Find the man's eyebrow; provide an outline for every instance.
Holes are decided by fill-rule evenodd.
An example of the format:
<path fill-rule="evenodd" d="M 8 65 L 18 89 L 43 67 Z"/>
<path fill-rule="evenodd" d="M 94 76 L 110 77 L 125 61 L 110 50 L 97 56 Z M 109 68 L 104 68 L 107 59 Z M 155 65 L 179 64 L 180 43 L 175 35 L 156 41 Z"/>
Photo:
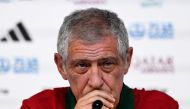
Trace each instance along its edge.
<path fill-rule="evenodd" d="M 71 59 L 71 64 L 75 64 L 79 62 L 89 62 L 89 60 L 85 59 L 73 59 L 72 61 Z"/>
<path fill-rule="evenodd" d="M 117 57 L 113 56 L 109 56 L 107 57 L 103 57 L 100 59 L 117 59 Z"/>
<path fill-rule="evenodd" d="M 90 60 L 85 58 L 83 59 L 73 59 L 71 60 L 71 64 L 74 64 L 78 62 L 89 62 L 94 60 Z M 117 57 L 111 56 L 107 57 L 103 57 L 97 60 L 98 61 L 105 60 L 109 60 L 107 59 L 112 60 L 117 60 Z"/>
<path fill-rule="evenodd" d="M 116 62 L 117 58 L 115 57 L 112 56 L 108 57 L 104 57 L 97 60 L 115 60 Z"/>

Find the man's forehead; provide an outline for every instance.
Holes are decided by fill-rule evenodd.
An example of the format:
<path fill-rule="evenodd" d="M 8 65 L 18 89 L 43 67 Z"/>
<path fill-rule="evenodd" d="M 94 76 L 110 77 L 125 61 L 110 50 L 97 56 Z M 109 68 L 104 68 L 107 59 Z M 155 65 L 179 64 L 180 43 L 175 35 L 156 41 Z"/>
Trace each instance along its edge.
<path fill-rule="evenodd" d="M 82 57 L 83 56 L 79 57 L 74 57 L 70 59 L 73 60 L 87 60 L 92 61 L 101 60 L 112 59 L 116 59 L 119 57 L 115 55 L 104 55 L 102 56 L 101 56 L 97 57 L 99 56 L 95 57 L 90 58 L 92 57 L 84 57 L 86 56 Z"/>
<path fill-rule="evenodd" d="M 114 39 L 116 38 L 114 38 L 110 36 L 111 37 L 106 37 L 101 40 L 98 41 L 94 43 L 91 43 L 87 41 L 87 42 L 83 40 L 77 39 L 73 39 L 75 40 L 70 41 L 68 48 L 68 58 L 73 60 L 74 59 L 82 59 L 97 60 L 101 58 L 113 57 L 117 57 L 118 53 L 117 46 L 117 40 Z"/>
<path fill-rule="evenodd" d="M 77 53 L 75 52 L 84 53 L 82 52 L 89 54 L 87 53 L 92 54 L 102 52 L 106 53 L 107 51 L 107 53 L 112 52 L 116 52 L 117 50 L 117 44 L 116 40 L 108 38 L 104 39 L 95 43 L 86 42 L 82 40 L 76 40 L 69 43 L 68 50 L 71 53 Z"/>
<path fill-rule="evenodd" d="M 117 42 L 118 44 L 117 39 L 117 38 L 112 35 L 106 35 L 108 36 L 103 36 L 100 38 L 95 39 L 91 40 L 85 39 L 81 39 L 76 36 L 71 36 L 69 40 L 68 47 L 75 45 L 73 44 L 78 44 L 87 46 L 100 44 L 104 44 L 106 41 L 108 45 L 109 44 L 116 45 L 117 47 Z"/>
<path fill-rule="evenodd" d="M 86 50 L 78 50 L 76 51 L 70 52 L 68 56 L 68 59 L 71 60 L 87 60 L 92 61 L 104 59 L 111 58 L 117 58 L 119 56 L 117 52 L 109 50 L 105 51 L 107 50 L 101 50 L 101 51 L 99 50 L 98 52 L 94 51 Z"/>

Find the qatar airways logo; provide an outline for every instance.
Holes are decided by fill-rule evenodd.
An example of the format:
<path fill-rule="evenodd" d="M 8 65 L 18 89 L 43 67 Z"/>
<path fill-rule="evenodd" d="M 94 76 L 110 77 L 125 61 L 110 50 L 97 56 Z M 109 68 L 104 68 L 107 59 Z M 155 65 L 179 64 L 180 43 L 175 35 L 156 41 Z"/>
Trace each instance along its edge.
<path fill-rule="evenodd" d="M 143 73 L 174 73 L 175 70 L 174 59 L 172 56 L 149 56 L 137 57 L 137 56 L 133 58 L 132 65 L 133 69 Z"/>
<path fill-rule="evenodd" d="M 39 67 L 39 63 L 37 58 L 33 57 L 26 57 L 16 56 L 18 57 L 10 58 L 4 57 L 0 57 L 0 74 L 7 74 L 11 72 L 18 74 L 23 74 L 23 73 L 27 74 L 38 73 Z"/>
<path fill-rule="evenodd" d="M 140 39 L 144 38 L 153 39 L 173 39 L 174 37 L 174 25 L 170 22 L 151 22 L 144 24 L 146 23 L 139 22 L 135 22 L 131 24 L 128 29 L 129 37 L 130 37 L 134 39 Z"/>
<path fill-rule="evenodd" d="M 140 0 L 141 6 L 144 7 L 160 7 L 164 4 L 165 0 Z"/>

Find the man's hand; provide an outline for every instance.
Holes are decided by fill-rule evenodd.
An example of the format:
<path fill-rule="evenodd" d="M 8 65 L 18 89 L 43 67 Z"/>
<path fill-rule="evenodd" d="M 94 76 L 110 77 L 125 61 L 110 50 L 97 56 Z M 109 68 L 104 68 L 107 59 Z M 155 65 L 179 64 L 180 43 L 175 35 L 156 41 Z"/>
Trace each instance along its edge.
<path fill-rule="evenodd" d="M 112 109 L 114 108 L 114 104 L 115 100 L 113 96 L 112 95 L 100 90 L 95 90 L 91 92 L 82 97 L 78 100 L 76 105 L 75 108 L 76 109 L 92 109 L 92 105 L 94 101 L 99 100 L 101 100 L 103 103 L 103 105 L 101 109 Z"/>

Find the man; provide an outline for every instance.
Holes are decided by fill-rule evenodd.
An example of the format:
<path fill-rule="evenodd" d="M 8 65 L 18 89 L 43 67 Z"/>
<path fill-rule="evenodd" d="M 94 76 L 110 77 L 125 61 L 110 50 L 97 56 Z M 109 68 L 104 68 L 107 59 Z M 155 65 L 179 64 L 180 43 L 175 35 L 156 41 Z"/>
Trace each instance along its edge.
<path fill-rule="evenodd" d="M 123 22 L 119 19 L 115 13 L 105 10 L 90 8 L 90 9 L 75 11 L 70 15 L 66 17 L 60 29 L 59 34 L 57 48 L 59 53 L 55 53 L 54 58 L 55 62 L 57 66 L 58 70 L 64 79 L 69 81 L 70 87 L 60 88 L 56 88 L 52 90 L 46 90 L 39 93 L 35 95 L 28 99 L 24 100 L 21 109 L 92 109 L 94 105 L 98 105 L 102 109 L 178 109 L 178 103 L 174 99 L 167 95 L 161 92 L 157 91 L 149 91 L 133 89 L 130 88 L 123 83 L 124 76 L 128 71 L 131 61 L 133 51 L 133 47 L 129 47 L 128 38 L 127 32 Z M 95 104 L 97 100 L 101 103 L 99 104 Z"/>

